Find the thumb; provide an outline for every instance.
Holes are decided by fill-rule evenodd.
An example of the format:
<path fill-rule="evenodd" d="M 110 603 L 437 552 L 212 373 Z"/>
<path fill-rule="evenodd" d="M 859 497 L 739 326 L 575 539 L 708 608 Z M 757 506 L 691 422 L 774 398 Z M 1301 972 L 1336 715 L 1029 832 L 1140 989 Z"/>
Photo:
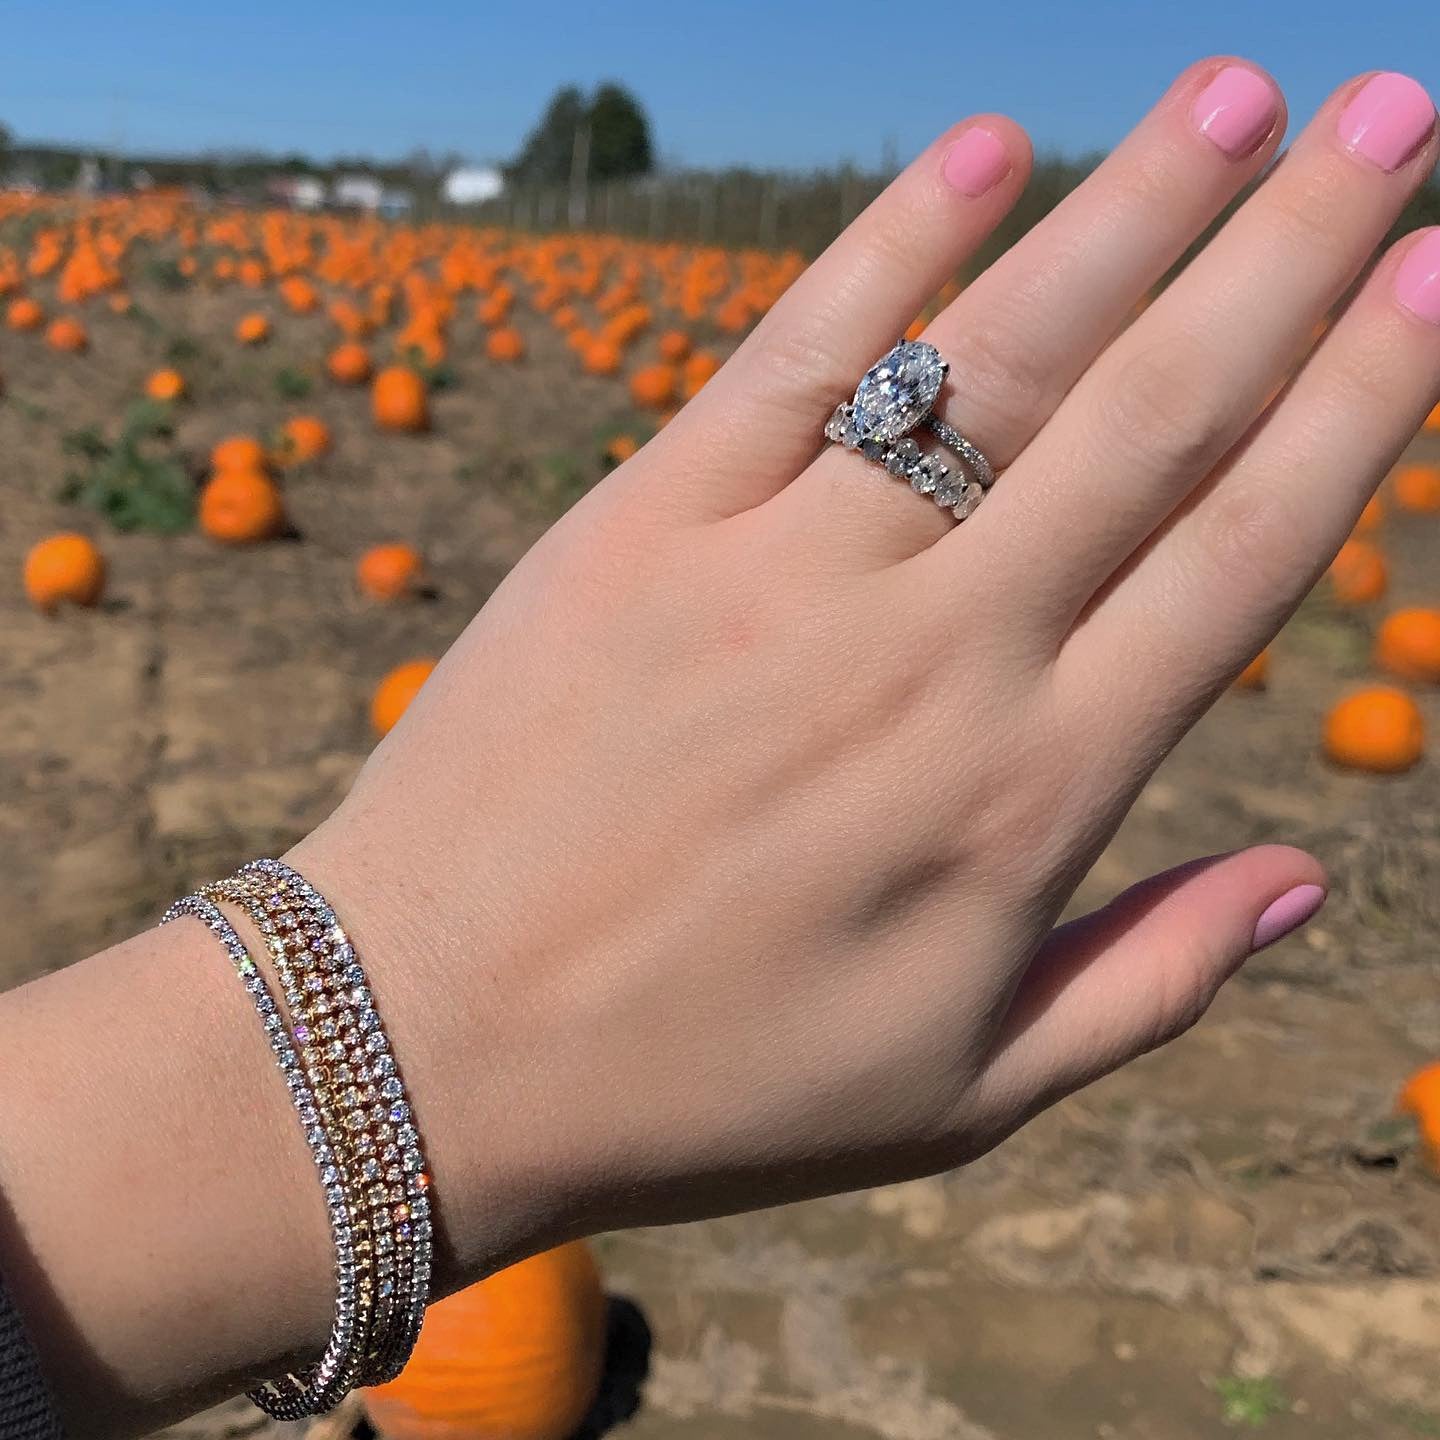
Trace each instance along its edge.
<path fill-rule="evenodd" d="M 1182 1034 L 1202 1016 L 1225 981 L 1252 955 L 1312 919 L 1326 898 L 1324 870 L 1312 856 L 1291 847 L 1265 846 L 1191 862 L 1138 883 L 1102 909 L 1055 929 L 1043 944 L 1016 991 L 993 1052 L 988 1081 L 1047 1104 Z"/>

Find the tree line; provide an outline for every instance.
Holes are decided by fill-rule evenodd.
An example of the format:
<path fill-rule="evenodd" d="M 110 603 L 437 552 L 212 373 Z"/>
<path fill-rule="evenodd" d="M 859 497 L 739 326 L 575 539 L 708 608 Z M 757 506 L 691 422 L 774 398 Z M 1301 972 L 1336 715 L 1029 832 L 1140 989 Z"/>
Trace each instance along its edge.
<path fill-rule="evenodd" d="M 513 156 L 499 165 L 507 181 L 504 195 L 478 209 L 476 219 L 531 230 L 596 229 L 669 240 L 818 252 L 885 186 L 891 175 L 848 167 L 797 174 L 739 167 L 717 170 L 660 169 L 650 120 L 638 99 L 622 85 L 607 81 L 587 93 L 572 85 L 558 89 Z M 263 197 L 267 183 L 278 176 L 311 176 L 328 183 L 341 174 L 363 172 L 412 197 L 419 218 L 442 213 L 443 177 L 463 161 L 457 154 L 419 150 L 393 161 L 355 154 L 321 162 L 298 152 L 278 155 L 254 151 L 214 152 L 190 156 L 120 155 L 93 148 L 18 142 L 0 125 L 0 174 L 52 191 L 72 188 L 86 165 L 98 164 L 102 184 L 127 190 L 143 175 L 156 185 L 199 187 L 215 195 L 254 200 Z M 987 254 L 997 254 L 1044 215 L 1092 170 L 1100 157 L 1039 159 L 1024 196 L 992 237 Z M 1412 199 L 1394 233 L 1440 222 L 1440 187 L 1432 181 Z"/>

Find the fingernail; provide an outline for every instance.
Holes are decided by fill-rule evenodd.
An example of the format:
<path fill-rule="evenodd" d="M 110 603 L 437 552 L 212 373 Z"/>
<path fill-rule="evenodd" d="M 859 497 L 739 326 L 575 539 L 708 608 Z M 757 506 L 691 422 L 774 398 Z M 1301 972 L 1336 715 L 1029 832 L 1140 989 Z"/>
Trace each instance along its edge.
<path fill-rule="evenodd" d="M 1424 143 L 1433 129 L 1436 112 L 1430 97 L 1418 82 L 1403 74 L 1388 72 L 1373 76 L 1352 99 L 1341 115 L 1338 124 L 1339 139 L 1348 149 L 1387 171 L 1394 171 Z"/>
<path fill-rule="evenodd" d="M 954 142 L 945 156 L 942 169 L 945 180 L 954 189 L 971 198 L 979 197 L 992 188 L 1010 172 L 1011 164 L 1007 149 L 997 136 L 983 127 L 972 127 Z"/>
<path fill-rule="evenodd" d="M 1254 71 L 1242 66 L 1231 66 L 1220 71 L 1197 97 L 1192 107 L 1190 118 L 1196 130 L 1231 158 L 1240 158 L 1252 152 L 1273 129 L 1278 112 L 1278 101 L 1273 85 Z"/>
<path fill-rule="evenodd" d="M 1432 230 L 1412 246 L 1396 272 L 1394 284 L 1396 295 L 1400 303 L 1420 318 L 1432 324 L 1440 324 L 1440 230 Z"/>
<path fill-rule="evenodd" d="M 1314 884 L 1306 884 L 1295 887 L 1271 903 L 1263 912 L 1256 923 L 1251 946 L 1252 954 L 1269 946 L 1309 921 L 1320 909 L 1326 898 L 1325 888 Z"/>

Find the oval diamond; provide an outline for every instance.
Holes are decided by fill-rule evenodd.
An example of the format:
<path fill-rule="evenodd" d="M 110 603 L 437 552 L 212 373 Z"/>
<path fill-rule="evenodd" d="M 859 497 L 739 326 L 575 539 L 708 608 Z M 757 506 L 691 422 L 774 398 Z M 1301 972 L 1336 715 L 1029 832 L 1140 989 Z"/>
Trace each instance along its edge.
<path fill-rule="evenodd" d="M 852 422 L 860 440 L 894 441 L 915 427 L 931 411 L 948 367 L 935 347 L 920 341 L 901 341 L 865 373 L 855 393 Z"/>

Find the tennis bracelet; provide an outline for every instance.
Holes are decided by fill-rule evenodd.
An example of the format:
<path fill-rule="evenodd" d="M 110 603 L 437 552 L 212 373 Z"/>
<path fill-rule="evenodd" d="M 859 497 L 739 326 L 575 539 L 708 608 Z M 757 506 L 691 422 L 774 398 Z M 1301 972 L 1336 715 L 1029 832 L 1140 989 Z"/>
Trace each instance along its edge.
<path fill-rule="evenodd" d="M 324 1192 L 334 1252 L 337 1298 L 330 1338 L 320 1359 L 304 1372 L 265 1381 L 250 1392 L 250 1399 L 276 1419 L 293 1420 L 329 1411 L 355 1386 L 383 1383 L 399 1374 L 414 1347 L 428 1299 L 433 1245 L 428 1170 L 403 1080 L 356 950 L 330 905 L 300 874 L 280 861 L 265 859 L 249 862 L 227 879 L 204 887 L 169 907 L 162 924 L 187 915 L 200 919 L 220 941 L 253 1001 L 302 1127 Z M 283 1006 L 224 911 L 222 903 L 241 910 L 260 931 Z"/>

